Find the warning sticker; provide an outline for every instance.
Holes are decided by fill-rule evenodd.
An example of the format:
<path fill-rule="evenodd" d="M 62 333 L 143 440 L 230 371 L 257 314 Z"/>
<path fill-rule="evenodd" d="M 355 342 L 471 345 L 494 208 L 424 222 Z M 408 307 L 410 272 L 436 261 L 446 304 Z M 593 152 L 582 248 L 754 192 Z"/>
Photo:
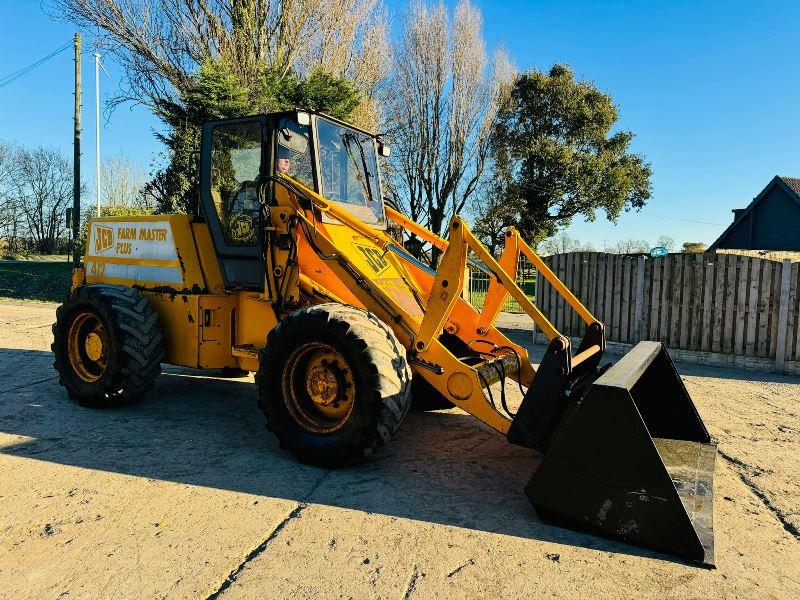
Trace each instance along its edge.
<path fill-rule="evenodd" d="M 410 316 L 416 320 L 421 321 L 424 315 L 419 304 L 410 290 L 408 285 L 400 278 L 381 278 L 375 280 L 375 284 L 402 309 Z"/>

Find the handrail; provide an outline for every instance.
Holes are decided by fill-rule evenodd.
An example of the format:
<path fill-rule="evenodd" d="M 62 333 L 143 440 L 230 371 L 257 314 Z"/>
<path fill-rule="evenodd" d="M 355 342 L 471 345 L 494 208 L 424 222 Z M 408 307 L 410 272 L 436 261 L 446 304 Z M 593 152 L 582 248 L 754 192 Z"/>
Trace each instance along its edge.
<path fill-rule="evenodd" d="M 391 241 L 384 235 L 352 216 L 346 211 L 341 209 L 313 190 L 290 176 L 283 174 L 277 176 L 277 181 L 285 184 L 288 190 L 294 192 L 294 188 L 309 199 L 316 208 L 328 213 L 337 220 L 347 225 L 366 238 L 369 239 L 383 248 Z"/>
<path fill-rule="evenodd" d="M 289 192 L 302 194 L 310 201 L 313 206 L 323 212 L 327 213 L 336 220 L 350 227 L 366 238 L 370 240 L 382 249 L 385 255 L 395 241 L 380 231 L 372 228 L 351 215 L 305 185 L 291 177 L 284 174 L 276 176 L 275 181 L 281 184 Z M 420 288 L 406 271 L 402 260 L 396 259 L 392 261 L 405 281 L 417 295 L 421 294 Z M 299 210 L 298 216 L 312 226 L 316 228 L 315 224 L 309 221 L 302 213 L 302 208 L 296 198 L 292 198 L 290 193 L 290 198 Z"/>

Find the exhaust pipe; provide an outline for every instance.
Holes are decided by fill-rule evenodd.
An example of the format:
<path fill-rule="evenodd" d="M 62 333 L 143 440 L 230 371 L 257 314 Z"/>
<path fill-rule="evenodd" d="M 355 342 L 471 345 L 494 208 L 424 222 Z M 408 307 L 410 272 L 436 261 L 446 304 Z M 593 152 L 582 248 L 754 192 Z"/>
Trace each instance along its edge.
<path fill-rule="evenodd" d="M 532 384 L 509 431 L 508 440 L 540 450 L 544 457 L 524 491 L 542 518 L 564 526 L 584 530 L 621 541 L 662 551 L 704 566 L 714 566 L 713 521 L 713 483 L 716 449 L 664 346 L 657 342 L 642 342 L 606 372 L 584 386 L 585 393 L 570 393 L 568 368 L 559 397 L 537 396 L 535 388 L 553 388 L 553 378 L 561 375 L 563 358 L 545 356 L 537 376 L 551 380 Z M 532 426 L 537 416 L 550 415 L 548 426 Z"/>

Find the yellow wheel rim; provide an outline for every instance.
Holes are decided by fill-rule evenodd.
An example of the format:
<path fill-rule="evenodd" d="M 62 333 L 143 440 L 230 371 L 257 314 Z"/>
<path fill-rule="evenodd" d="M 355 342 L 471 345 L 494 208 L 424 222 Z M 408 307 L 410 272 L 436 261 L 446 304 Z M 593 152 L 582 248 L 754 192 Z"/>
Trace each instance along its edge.
<path fill-rule="evenodd" d="M 352 370 L 342 355 L 330 345 L 318 342 L 310 342 L 302 345 L 293 351 L 286 363 L 282 375 L 282 387 L 285 404 L 295 421 L 306 430 L 315 433 L 330 433 L 342 427 L 351 415 L 355 402 L 355 388 Z"/>
<path fill-rule="evenodd" d="M 70 325 L 67 337 L 67 348 L 70 364 L 73 370 L 79 378 L 88 383 L 93 383 L 101 378 L 107 367 L 109 344 L 105 329 L 99 318 L 91 312 L 82 312 L 75 317 Z"/>

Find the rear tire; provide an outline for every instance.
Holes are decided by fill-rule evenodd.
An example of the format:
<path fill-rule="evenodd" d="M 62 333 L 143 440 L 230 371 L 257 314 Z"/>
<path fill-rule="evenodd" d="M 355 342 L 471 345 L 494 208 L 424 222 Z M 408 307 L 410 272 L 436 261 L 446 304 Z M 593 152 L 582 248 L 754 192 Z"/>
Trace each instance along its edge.
<path fill-rule="evenodd" d="M 336 467 L 363 461 L 394 436 L 409 409 L 411 372 L 406 359 L 406 352 L 390 328 L 371 312 L 351 306 L 332 303 L 303 308 L 291 314 L 269 333 L 256 378 L 259 394 L 259 406 L 265 415 L 267 428 L 275 434 L 282 448 L 296 455 L 301 461 L 323 467 Z"/>
<path fill-rule="evenodd" d="M 74 290 L 57 310 L 56 321 L 52 327 L 54 338 L 51 348 L 55 356 L 54 366 L 59 375 L 59 383 L 66 388 L 69 397 L 82 405 L 94 408 L 108 408 L 129 404 L 138 400 L 150 390 L 160 372 L 160 362 L 163 356 L 162 336 L 157 315 L 145 297 L 135 289 L 109 285 L 87 285 Z"/>

